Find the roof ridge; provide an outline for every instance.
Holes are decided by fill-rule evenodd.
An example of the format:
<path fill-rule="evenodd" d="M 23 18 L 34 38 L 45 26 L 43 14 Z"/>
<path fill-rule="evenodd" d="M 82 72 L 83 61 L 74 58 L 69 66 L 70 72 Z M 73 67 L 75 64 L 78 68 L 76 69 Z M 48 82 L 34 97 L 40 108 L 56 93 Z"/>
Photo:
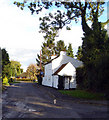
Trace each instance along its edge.
<path fill-rule="evenodd" d="M 58 71 L 57 69 L 53 75 L 57 75 L 69 62 L 66 63 L 61 65 L 58 69 Z"/>

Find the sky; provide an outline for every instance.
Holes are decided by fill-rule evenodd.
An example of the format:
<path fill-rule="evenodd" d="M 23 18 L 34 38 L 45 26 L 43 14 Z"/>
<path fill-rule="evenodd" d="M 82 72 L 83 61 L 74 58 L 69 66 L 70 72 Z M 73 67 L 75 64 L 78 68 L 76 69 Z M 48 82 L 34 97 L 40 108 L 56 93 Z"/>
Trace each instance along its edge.
<path fill-rule="evenodd" d="M 39 17 L 45 16 L 43 15 L 48 12 L 47 10 L 43 10 L 39 15 L 31 15 L 30 11 L 24 9 L 23 11 L 21 10 L 13 4 L 13 1 L 15 0 L 0 0 L 0 46 L 1 48 L 5 48 L 9 54 L 10 60 L 15 60 L 20 62 L 25 72 L 27 68 L 30 64 L 34 63 L 32 64 L 36 63 L 36 58 L 38 53 L 39 54 L 41 47 L 43 41 L 44 43 L 43 34 L 41 33 L 39 33 L 39 26 L 40 22 L 39 21 Z M 79 22 L 78 24 L 74 24 L 72 27 L 72 30 L 68 31 L 64 28 L 63 29 L 59 31 L 59 36 L 60 37 L 56 38 L 56 41 L 60 40 L 64 40 L 64 41 L 67 46 L 70 42 L 72 45 L 72 49 L 73 47 L 74 54 L 76 54 L 78 47 L 78 46 L 82 45 L 82 41 L 81 38 L 83 35 L 82 29 Z M 100 19 L 104 20 L 107 16 L 107 14 L 103 14 L 105 15 Z M 106 12 L 106 9 L 105 10 Z"/>

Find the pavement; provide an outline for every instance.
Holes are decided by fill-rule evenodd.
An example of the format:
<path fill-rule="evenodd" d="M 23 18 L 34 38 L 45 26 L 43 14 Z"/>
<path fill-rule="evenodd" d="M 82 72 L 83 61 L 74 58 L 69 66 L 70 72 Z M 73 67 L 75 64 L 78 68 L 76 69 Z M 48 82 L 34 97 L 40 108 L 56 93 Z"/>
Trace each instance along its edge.
<path fill-rule="evenodd" d="M 9 86 L 11 87 L 7 87 L 7 89 L 2 95 L 2 118 L 104 118 L 109 118 L 109 112 L 108 105 L 108 101 L 100 101 L 84 100 L 75 98 L 65 95 L 63 95 L 56 90 L 56 89 L 43 86 L 39 85 L 35 83 L 29 83 L 21 82 L 23 83 L 19 83 Z"/>

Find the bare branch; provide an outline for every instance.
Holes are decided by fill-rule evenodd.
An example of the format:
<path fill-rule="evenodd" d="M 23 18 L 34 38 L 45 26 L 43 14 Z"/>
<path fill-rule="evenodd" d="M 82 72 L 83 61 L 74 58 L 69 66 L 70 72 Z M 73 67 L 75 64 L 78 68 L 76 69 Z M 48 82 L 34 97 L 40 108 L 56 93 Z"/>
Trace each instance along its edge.
<path fill-rule="evenodd" d="M 85 2 L 84 10 L 86 11 L 87 6 L 87 2 Z"/>
<path fill-rule="evenodd" d="M 98 16 L 98 12 L 100 5 L 100 4 L 101 3 L 97 2 L 97 8 L 96 13 Z"/>
<path fill-rule="evenodd" d="M 92 13 L 94 13 L 94 10 L 92 5 L 90 1 L 89 4 L 92 10 Z"/>
<path fill-rule="evenodd" d="M 84 10 L 81 7 L 77 6 L 77 3 L 76 3 L 75 2 L 73 3 L 73 2 L 70 2 L 68 3 L 69 8 L 76 8 L 80 10 Z M 62 4 L 65 4 L 65 3 L 62 3 Z M 82 3 L 79 3 L 79 5 Z M 74 3 L 75 3 L 75 4 Z"/>

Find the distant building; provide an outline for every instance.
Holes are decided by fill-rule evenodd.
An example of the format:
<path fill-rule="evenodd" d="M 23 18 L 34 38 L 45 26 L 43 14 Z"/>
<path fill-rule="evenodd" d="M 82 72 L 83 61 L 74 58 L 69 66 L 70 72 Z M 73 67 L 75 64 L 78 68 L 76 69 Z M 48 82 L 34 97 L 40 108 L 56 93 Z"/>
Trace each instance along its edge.
<path fill-rule="evenodd" d="M 61 51 L 61 52 L 59 57 L 54 56 L 54 57 L 49 63 L 45 64 L 45 74 L 42 81 L 42 85 L 53 87 L 59 89 L 69 89 L 76 88 L 77 84 L 76 83 L 76 68 L 77 68 L 84 65 L 83 64 L 82 62 L 71 57 L 67 56 L 65 51 Z"/>
<path fill-rule="evenodd" d="M 22 73 L 16 77 L 20 78 L 27 78 L 27 74 L 28 73 L 24 72 Z"/>

